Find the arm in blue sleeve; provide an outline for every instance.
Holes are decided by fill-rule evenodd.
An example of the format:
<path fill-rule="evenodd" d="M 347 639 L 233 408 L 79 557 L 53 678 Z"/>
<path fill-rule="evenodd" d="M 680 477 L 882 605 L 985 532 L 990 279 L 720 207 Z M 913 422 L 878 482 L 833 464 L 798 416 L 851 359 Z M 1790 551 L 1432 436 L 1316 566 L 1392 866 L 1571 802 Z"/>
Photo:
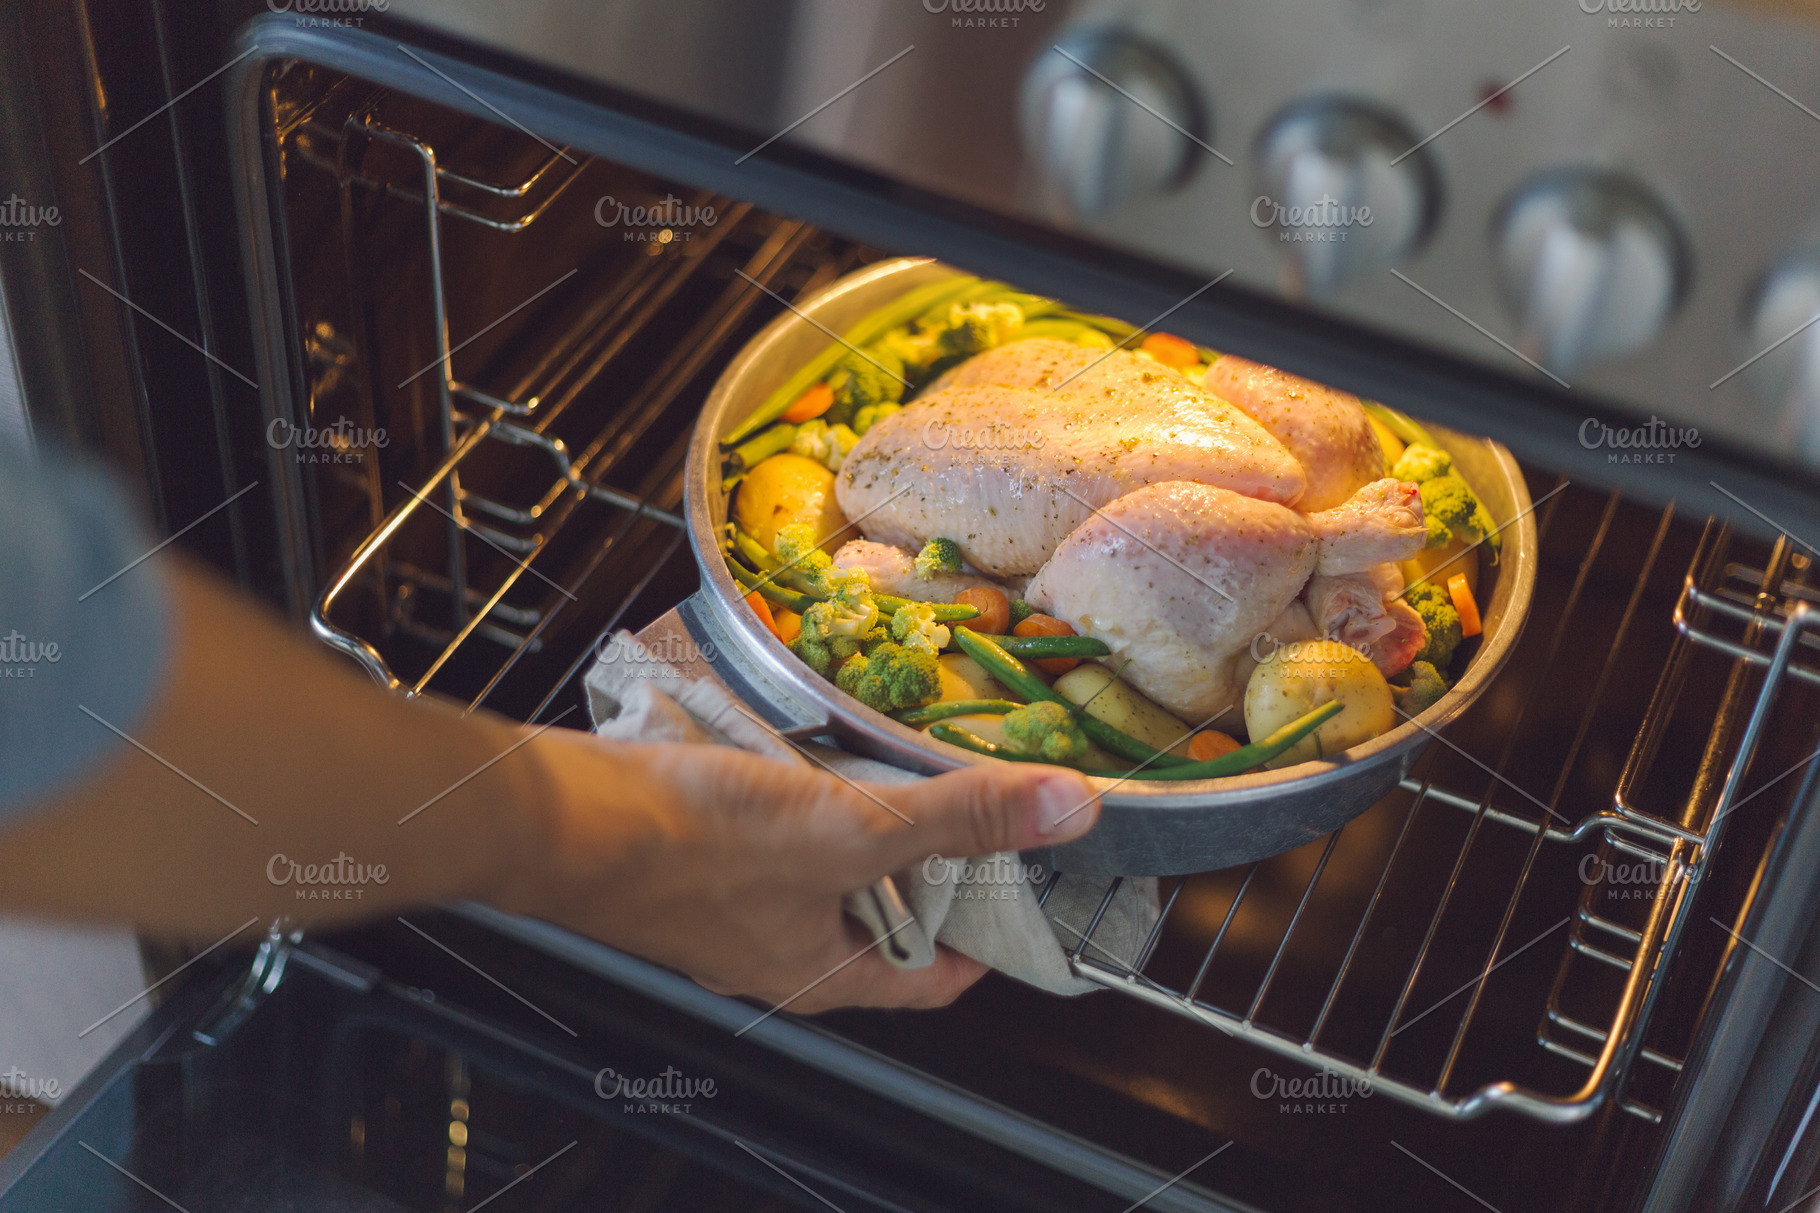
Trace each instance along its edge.
<path fill-rule="evenodd" d="M 166 677 L 172 630 L 170 595 L 160 557 L 142 559 L 156 543 L 115 484 L 100 470 L 50 453 L 35 459 L 24 452 L 0 445 L 0 817 L 18 811 L 74 781 L 127 745 L 112 729 L 131 734 L 148 713 Z"/>

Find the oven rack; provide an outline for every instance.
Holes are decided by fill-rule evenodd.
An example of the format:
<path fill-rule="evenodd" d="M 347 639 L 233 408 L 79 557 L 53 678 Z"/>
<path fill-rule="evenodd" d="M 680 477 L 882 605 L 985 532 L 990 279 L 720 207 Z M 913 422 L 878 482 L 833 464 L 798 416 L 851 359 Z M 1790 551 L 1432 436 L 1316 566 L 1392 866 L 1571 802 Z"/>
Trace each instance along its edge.
<path fill-rule="evenodd" d="M 1435 746 L 1399 788 L 1407 798 L 1394 839 L 1309 1030 L 1292 1030 L 1266 1013 L 1274 982 L 1337 846 L 1365 818 L 1327 836 L 1275 944 L 1261 981 L 1245 996 L 1223 1001 L 1202 991 L 1261 871 L 1288 859 L 1281 855 L 1246 867 L 1210 938 L 1177 925 L 1173 914 L 1184 893 L 1221 875 L 1209 873 L 1165 881 L 1160 917 L 1134 957 L 1118 957 L 1094 937 L 1123 881 L 1112 881 L 1087 924 L 1063 924 L 1074 940 L 1066 950 L 1071 970 L 1083 979 L 1400 1102 L 1458 1121 L 1498 1107 L 1549 1123 L 1577 1122 L 1620 1093 L 1637 1060 L 1676 1075 L 1682 1061 L 1644 1044 L 1644 1031 L 1692 912 L 1699 886 L 1788 676 L 1812 678 L 1793 656 L 1815 650 L 1820 611 L 1814 591 L 1786 579 L 1793 552 L 1786 537 L 1777 543 L 1767 571 L 1718 561 L 1731 536 L 1709 521 L 1674 613 L 1678 634 L 1632 745 L 1610 805 L 1568 821 L 1555 808 L 1608 684 L 1674 513 L 1672 506 L 1661 513 L 1654 540 L 1588 697 L 1553 793 L 1536 818 L 1490 805 L 1517 736 L 1515 725 L 1495 767 L 1472 760 L 1492 777 L 1477 796 L 1434 783 Z M 1567 941 L 1543 1005 L 1535 1040 L 1548 1053 L 1578 1063 L 1587 1073 L 1576 1089 L 1545 1093 L 1512 1081 L 1485 1082 L 1459 1092 L 1450 1089 L 1492 972 L 1553 934 L 1526 941 L 1509 936 L 1518 905 L 1543 849 L 1578 844 L 1652 867 L 1645 919 L 1629 926 L 1600 902 L 1612 894 L 1606 881 L 1586 882 L 1567 924 Z M 1410 837 L 1452 812 L 1472 817 L 1374 1050 L 1363 1056 L 1323 1043 L 1332 1013 L 1356 977 L 1359 954 Z M 1734 658 L 1733 676 L 1717 709 L 1694 792 L 1673 817 L 1649 813 L 1636 806 L 1633 791 L 1657 755 L 1696 647 Z M 1502 918 L 1476 969 L 1477 977 L 1426 1009 L 1413 997 L 1450 908 L 1459 897 L 1504 898 Z M 1444 1058 L 1427 1080 L 1385 1064 L 1395 1036 L 1429 1015 L 1451 1015 L 1455 1022 Z M 1462 886 L 1469 854 L 1487 827 L 1529 837 L 1526 853 L 1498 889 Z M 1160 944 L 1174 932 L 1205 940 L 1192 979 L 1173 983 L 1154 972 Z M 1587 968 L 1621 974 L 1622 990 L 1597 1017 L 1565 1003 L 1587 980 Z M 1602 524 L 1551 638 L 1543 666 L 1553 659 L 1607 531 Z M 1625 1112 L 1655 1123 L 1662 1112 L 1635 1099 L 1618 1098 Z M 1717 618 L 1743 625 L 1744 638 L 1730 641 L 1709 630 Z M 1067 877 L 1057 873 L 1039 893 L 1044 902 Z M 1746 670 L 1763 671 L 1754 694 Z"/>
<path fill-rule="evenodd" d="M 815 259 L 804 252 L 816 230 L 793 221 L 758 224 L 748 205 L 703 192 L 689 206 L 713 205 L 722 219 L 687 242 L 661 242 L 602 287 L 509 389 L 495 393 L 456 376 L 447 321 L 442 223 L 448 215 L 512 236 L 534 223 L 587 165 L 585 161 L 539 192 L 565 149 L 557 149 L 514 186 L 497 185 L 442 168 L 430 142 L 380 122 L 371 97 L 337 127 L 307 115 L 293 126 L 300 136 L 335 136 L 339 153 L 332 161 L 312 146 L 302 159 L 335 175 L 341 189 L 374 188 L 420 210 L 436 361 L 430 365 L 443 437 L 442 458 L 404 492 L 329 579 L 310 612 L 316 636 L 361 664 L 382 687 L 409 695 L 423 694 L 471 639 L 479 636 L 504 650 L 492 674 L 467 706 L 480 707 L 524 657 L 540 650 L 546 629 L 616 548 L 631 542 L 634 527 L 652 524 L 672 532 L 667 552 L 681 545 L 683 520 L 672 508 L 679 491 L 681 451 L 675 448 L 645 480 L 658 487 L 638 494 L 605 483 L 635 444 L 697 376 L 727 349 L 773 285 L 811 293 L 849 268 L 845 260 Z M 665 306 L 699 277 L 711 256 L 742 241 L 755 245 L 737 274 L 727 274 L 715 298 L 625 401 L 577 450 L 555 431 L 554 425 L 608 378 L 633 342 L 654 325 Z M 420 674 L 402 679 L 377 645 L 337 619 L 337 607 L 363 578 L 384 598 L 387 626 L 438 649 Z M 500 445 L 548 457 L 551 477 L 517 500 L 475 491 L 462 482 L 463 469 Z M 574 512 L 588 504 L 608 507 L 602 540 L 571 585 L 558 584 L 538 564 Z M 390 144 L 417 158 L 422 184 L 416 191 L 352 172 L 345 161 L 356 136 Z M 428 568 L 393 552 L 400 535 L 414 523 L 442 528 L 446 555 L 442 568 Z M 524 203 L 512 219 L 484 216 L 441 197 L 450 182 Z M 635 579 L 606 622 L 609 631 L 656 572 L 651 568 Z M 447 603 L 447 619 L 425 618 L 420 601 Z M 543 698 L 541 712 L 568 680 L 567 676 Z M 484 564 L 494 574 L 482 581 L 475 570 Z M 526 606 L 525 590 L 541 601 Z"/>

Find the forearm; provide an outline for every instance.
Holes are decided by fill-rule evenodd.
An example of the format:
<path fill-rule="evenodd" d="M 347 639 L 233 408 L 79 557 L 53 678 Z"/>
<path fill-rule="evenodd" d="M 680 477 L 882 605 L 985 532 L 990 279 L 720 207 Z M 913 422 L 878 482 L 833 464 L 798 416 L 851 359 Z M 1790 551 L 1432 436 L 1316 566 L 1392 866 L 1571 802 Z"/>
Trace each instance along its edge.
<path fill-rule="evenodd" d="M 458 897 L 496 897 L 535 862 L 548 834 L 549 777 L 517 727 L 499 718 L 381 694 L 358 672 L 196 572 L 179 566 L 173 577 L 176 629 L 170 677 L 150 717 L 137 725 L 74 714 L 67 728 L 128 730 L 137 747 L 122 743 L 107 764 L 0 829 L 5 877 L 0 880 L 0 910 L 36 915 L 130 921 L 151 932 L 222 933 L 254 916 L 321 923 Z"/>

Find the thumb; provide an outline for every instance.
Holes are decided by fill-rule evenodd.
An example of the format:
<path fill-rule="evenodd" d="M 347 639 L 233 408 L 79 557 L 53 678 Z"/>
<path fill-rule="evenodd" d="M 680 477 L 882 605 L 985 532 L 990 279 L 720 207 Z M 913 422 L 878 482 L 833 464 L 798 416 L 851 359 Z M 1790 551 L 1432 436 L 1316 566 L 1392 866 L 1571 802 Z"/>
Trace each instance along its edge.
<path fill-rule="evenodd" d="M 1098 821 L 1099 797 L 1083 776 L 1063 768 L 1034 766 L 1020 768 L 995 765 L 975 766 L 911 784 L 882 789 L 909 824 L 894 820 L 871 839 L 871 866 L 882 875 L 937 854 L 948 857 L 971 857 L 1067 842 L 1086 834 Z"/>

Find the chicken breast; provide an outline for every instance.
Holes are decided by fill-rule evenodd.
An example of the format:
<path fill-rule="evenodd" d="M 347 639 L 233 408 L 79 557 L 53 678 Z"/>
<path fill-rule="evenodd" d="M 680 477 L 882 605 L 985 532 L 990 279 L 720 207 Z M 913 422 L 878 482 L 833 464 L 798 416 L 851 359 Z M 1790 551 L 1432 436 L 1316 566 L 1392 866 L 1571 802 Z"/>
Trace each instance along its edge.
<path fill-rule="evenodd" d="M 1307 518 L 1291 509 L 1210 485 L 1176 481 L 1147 486 L 1114 501 L 1068 536 L 1031 584 L 1026 598 L 1034 605 L 1074 625 L 1079 632 L 1105 640 L 1113 655 L 1102 660 L 1156 701 L 1195 725 L 1240 700 L 1245 685 L 1235 677 L 1235 661 L 1297 598 L 1315 567 L 1320 543 Z"/>
<path fill-rule="evenodd" d="M 1232 403 L 1263 426 L 1291 452 L 1306 474 L 1307 490 L 1297 507 L 1309 513 L 1339 506 L 1366 484 L 1385 476 L 1384 455 L 1357 397 L 1271 367 L 1226 354 L 1212 364 L 1204 377 L 1205 389 Z"/>
<path fill-rule="evenodd" d="M 844 460 L 835 486 L 840 509 L 871 539 L 918 551 L 933 536 L 954 539 L 970 565 L 998 579 L 1035 572 L 1092 511 L 1147 485 L 1173 481 L 1195 481 L 1268 502 L 1292 505 L 1303 496 L 1307 476 L 1287 448 L 1250 417 L 1171 370 L 1121 351 L 1094 350 L 1051 339 L 1030 339 L 989 350 L 960 365 L 924 396 L 873 426 Z"/>

